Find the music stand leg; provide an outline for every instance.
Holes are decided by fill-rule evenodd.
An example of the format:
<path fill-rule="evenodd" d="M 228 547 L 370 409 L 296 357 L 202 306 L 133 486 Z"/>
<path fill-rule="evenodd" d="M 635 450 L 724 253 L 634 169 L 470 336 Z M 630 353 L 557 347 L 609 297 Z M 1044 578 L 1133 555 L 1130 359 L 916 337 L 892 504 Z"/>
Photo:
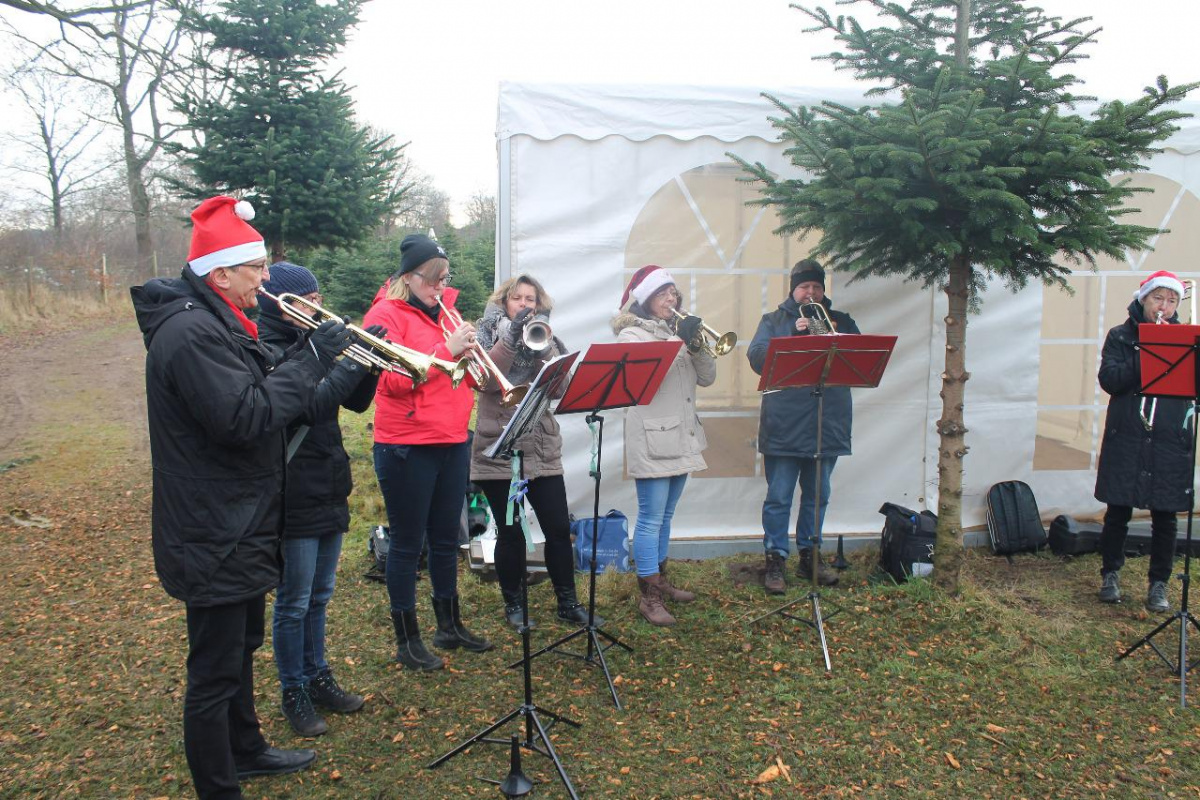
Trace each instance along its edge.
<path fill-rule="evenodd" d="M 511 745 L 511 739 L 490 738 L 490 734 L 518 716 L 524 717 L 525 740 L 522 745 L 532 751 L 551 759 L 559 776 L 572 800 L 578 800 L 578 796 L 565 769 L 554 748 L 548 732 L 553 725 L 560 722 L 579 729 L 582 724 L 554 712 L 540 708 L 534 703 L 532 695 L 530 628 L 528 614 L 528 573 L 523 569 L 521 578 L 523 607 L 522 624 L 520 630 L 523 652 L 523 703 L 512 711 L 498 719 L 448 752 L 427 765 L 426 769 L 435 769 L 478 743 Z M 542 724 L 541 715 L 550 719 L 549 724 Z"/>
<path fill-rule="evenodd" d="M 605 657 L 605 652 L 612 647 L 617 646 L 632 654 L 632 648 L 595 624 L 598 530 L 600 514 L 600 493 L 603 433 L 603 416 L 594 413 L 585 418 L 588 423 L 598 423 L 597 434 L 597 456 L 596 469 L 591 473 L 594 480 L 593 539 L 590 557 L 589 578 L 588 623 L 583 626 L 527 656 L 531 660 L 549 652 L 578 659 L 589 665 L 600 665 L 615 706 L 619 711 L 623 709 Z M 560 651 L 559 647 L 581 636 L 586 636 L 586 650 L 584 654 Z M 509 668 L 517 667 L 521 662 L 514 662 Z M 600 642 L 600 636 L 607 640 L 607 645 Z"/>

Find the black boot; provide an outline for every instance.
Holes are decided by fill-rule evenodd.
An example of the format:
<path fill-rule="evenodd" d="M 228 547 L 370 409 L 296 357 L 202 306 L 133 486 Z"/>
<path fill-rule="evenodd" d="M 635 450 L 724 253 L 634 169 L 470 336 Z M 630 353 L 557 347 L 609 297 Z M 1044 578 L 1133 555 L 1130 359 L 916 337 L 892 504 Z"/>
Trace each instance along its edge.
<path fill-rule="evenodd" d="M 438 629 L 433 638 L 433 646 L 442 649 L 454 649 L 460 647 L 472 652 L 484 652 L 493 648 L 492 644 L 485 639 L 475 635 L 465 628 L 461 620 L 459 598 L 457 594 L 449 598 L 432 598 Z"/>
<path fill-rule="evenodd" d="M 520 591 L 511 592 L 502 588 L 501 590 L 504 601 L 504 613 L 506 622 L 516 629 L 519 629 L 523 622 L 525 616 L 524 611 L 524 605 Z M 528 624 L 531 630 L 537 627 L 531 618 Z"/>
<path fill-rule="evenodd" d="M 839 576 L 836 571 L 827 567 L 818 550 L 814 559 L 814 549 L 800 549 L 798 555 L 797 576 L 811 582 L 814 560 L 817 572 L 817 581 L 820 586 L 832 586 L 838 584 Z"/>
<path fill-rule="evenodd" d="M 428 651 L 421 639 L 415 610 L 398 613 L 391 613 L 397 640 L 397 660 L 407 668 L 422 671 L 436 670 L 444 667 L 444 661 Z"/>
<path fill-rule="evenodd" d="M 301 736 L 310 737 L 322 735 L 328 730 L 326 722 L 316 711 L 304 685 L 286 688 L 282 689 L 282 708 L 284 715 L 295 732 Z"/>
<path fill-rule="evenodd" d="M 575 588 L 572 580 L 572 585 L 566 586 L 555 585 L 554 590 L 557 600 L 557 617 L 563 621 L 578 625 L 586 625 L 588 621 L 588 608 L 578 601 Z M 594 626 L 600 626 L 604 625 L 604 619 L 597 614 L 594 618 Z"/>
<path fill-rule="evenodd" d="M 315 705 L 337 713 L 352 713 L 361 709 L 364 703 L 364 696 L 346 692 L 337 682 L 330 669 L 326 669 L 308 684 L 307 689 L 310 698 Z"/>

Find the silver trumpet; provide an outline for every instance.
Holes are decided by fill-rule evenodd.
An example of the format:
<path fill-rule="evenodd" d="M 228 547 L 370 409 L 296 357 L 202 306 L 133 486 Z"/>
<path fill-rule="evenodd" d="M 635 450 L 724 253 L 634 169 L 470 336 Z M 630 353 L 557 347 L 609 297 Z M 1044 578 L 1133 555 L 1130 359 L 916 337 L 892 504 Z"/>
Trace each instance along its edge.
<path fill-rule="evenodd" d="M 552 330 L 549 324 L 549 317 L 545 314 L 535 314 L 527 320 L 522 331 L 522 342 L 526 348 L 533 352 L 538 353 L 542 352 L 551 344 L 553 336 Z"/>
<path fill-rule="evenodd" d="M 808 302 L 800 305 L 800 314 L 809 321 L 808 331 L 814 335 L 828 335 L 836 332 L 832 321 L 824 304 L 816 302 Z"/>
<path fill-rule="evenodd" d="M 1154 423 L 1155 414 L 1157 405 L 1157 397 L 1148 398 L 1142 396 L 1139 406 L 1139 415 L 1144 428 L 1147 432 L 1152 431 Z M 1154 324 L 1164 324 L 1163 315 L 1163 311 L 1157 311 Z M 1147 401 L 1149 401 L 1149 405 L 1147 407 Z"/>

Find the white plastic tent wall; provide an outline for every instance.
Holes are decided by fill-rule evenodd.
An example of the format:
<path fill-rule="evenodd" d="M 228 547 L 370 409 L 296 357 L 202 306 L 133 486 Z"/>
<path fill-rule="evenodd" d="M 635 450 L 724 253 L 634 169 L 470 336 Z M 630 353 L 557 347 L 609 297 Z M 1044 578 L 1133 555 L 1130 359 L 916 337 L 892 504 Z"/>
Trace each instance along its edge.
<path fill-rule="evenodd" d="M 675 538 L 761 537 L 760 511 L 766 485 L 754 444 L 758 399 L 744 353 L 761 315 L 785 299 L 789 267 L 813 244 L 774 236 L 774 212 L 744 205 L 754 188 L 739 181 L 727 151 L 764 164 L 783 177 L 796 176 L 767 118 L 778 111 L 754 89 L 687 86 L 580 86 L 504 83 L 500 88 L 497 138 L 499 163 L 497 280 L 528 272 L 544 283 L 554 300 L 553 329 L 573 350 L 615 339 L 609 324 L 630 273 L 644 263 L 660 263 L 676 276 L 692 309 L 719 331 L 736 330 L 742 344 L 719 362 L 719 384 L 699 391 L 701 414 L 709 439 L 709 471 L 692 476 L 672 526 Z M 969 319 L 966 418 L 970 451 L 965 460 L 964 525 L 983 524 L 987 489 L 998 481 L 1020 479 L 1032 485 L 1044 518 L 1063 512 L 1086 517 L 1103 510 L 1091 495 L 1106 397 L 1095 384 L 1100 348 L 1106 330 L 1122 320 L 1133 289 L 1148 272 L 1163 268 L 1195 276 L 1194 256 L 1200 249 L 1200 125 L 1182 129 L 1134 180 L 1157 191 L 1138 197 L 1136 221 L 1174 229 L 1156 242 L 1156 250 L 1076 272 L 1074 296 L 1035 284 L 1015 294 L 998 284 L 985 293 L 982 313 Z M 878 532 L 880 504 L 887 501 L 936 511 L 940 373 L 944 358 L 945 294 L 898 281 L 872 279 L 848 284 L 849 275 L 833 274 L 827 288 L 836 308 L 850 312 L 864 332 L 897 334 L 898 344 L 879 388 L 855 391 L 854 453 L 837 464 L 825 535 Z M 582 416 L 561 416 L 569 506 L 577 516 L 591 516 L 594 490 L 589 472 L 592 438 Z M 623 472 L 623 411 L 604 413 L 601 512 L 617 507 L 634 519 L 637 506 L 634 484 Z M 770 92 L 792 106 L 829 100 L 853 106 L 867 102 L 846 90 L 793 89 Z"/>

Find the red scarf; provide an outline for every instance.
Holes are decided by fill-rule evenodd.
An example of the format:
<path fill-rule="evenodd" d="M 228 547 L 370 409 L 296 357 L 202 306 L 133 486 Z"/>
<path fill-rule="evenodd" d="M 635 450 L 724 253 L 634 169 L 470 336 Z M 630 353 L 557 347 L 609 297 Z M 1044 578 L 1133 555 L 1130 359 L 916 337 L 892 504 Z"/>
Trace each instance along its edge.
<path fill-rule="evenodd" d="M 218 295 L 232 310 L 235 316 L 251 338 L 258 339 L 258 328 L 255 322 L 251 321 L 246 315 L 242 309 L 234 305 L 232 301 L 220 290 L 215 286 L 211 286 Z"/>

